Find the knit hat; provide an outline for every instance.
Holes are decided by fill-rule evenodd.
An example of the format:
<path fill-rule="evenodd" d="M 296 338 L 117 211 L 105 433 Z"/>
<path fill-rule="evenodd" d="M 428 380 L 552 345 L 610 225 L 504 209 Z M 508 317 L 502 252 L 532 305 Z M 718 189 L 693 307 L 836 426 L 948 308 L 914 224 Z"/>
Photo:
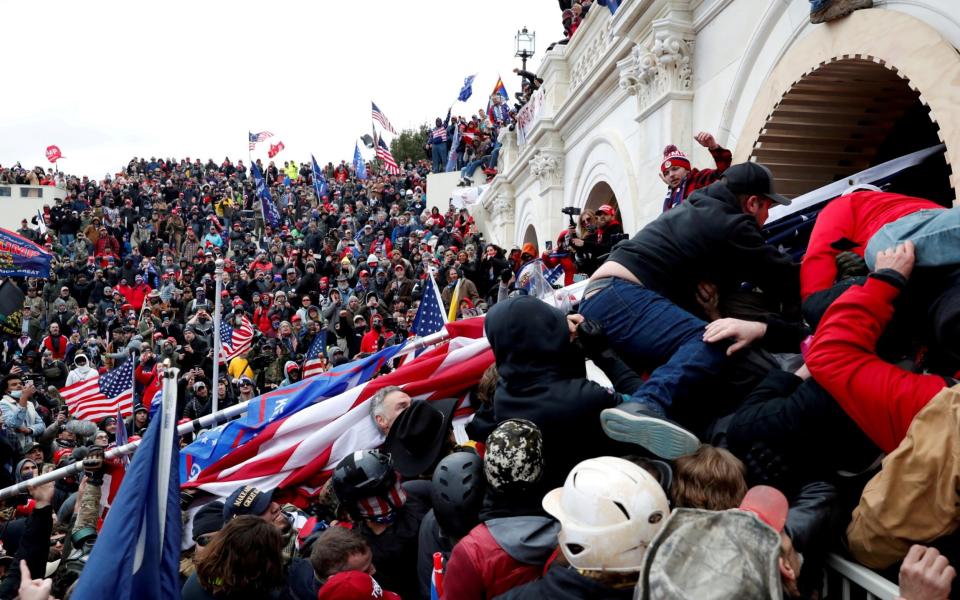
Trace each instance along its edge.
<path fill-rule="evenodd" d="M 663 155 L 664 157 L 660 166 L 661 173 L 665 174 L 670 167 L 677 166 L 687 169 L 691 169 L 691 164 L 687 156 L 674 145 L 671 144 L 665 147 Z"/>
<path fill-rule="evenodd" d="M 493 490 L 504 492 L 519 489 L 538 482 L 543 474 L 543 441 L 541 432 L 535 424 L 525 419 L 510 419 L 500 424 L 486 439 L 486 453 L 484 457 L 484 471 L 488 482 Z"/>

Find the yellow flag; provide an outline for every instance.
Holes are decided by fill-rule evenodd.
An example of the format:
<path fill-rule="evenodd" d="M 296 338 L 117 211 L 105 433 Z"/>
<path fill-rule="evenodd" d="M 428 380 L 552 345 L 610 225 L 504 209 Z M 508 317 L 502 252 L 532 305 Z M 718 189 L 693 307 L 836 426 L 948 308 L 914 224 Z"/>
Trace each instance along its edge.
<path fill-rule="evenodd" d="M 458 309 L 459 299 L 459 290 L 462 280 L 458 279 L 457 283 L 452 294 L 451 299 L 448 317 L 447 320 L 449 322 L 455 322 Z"/>

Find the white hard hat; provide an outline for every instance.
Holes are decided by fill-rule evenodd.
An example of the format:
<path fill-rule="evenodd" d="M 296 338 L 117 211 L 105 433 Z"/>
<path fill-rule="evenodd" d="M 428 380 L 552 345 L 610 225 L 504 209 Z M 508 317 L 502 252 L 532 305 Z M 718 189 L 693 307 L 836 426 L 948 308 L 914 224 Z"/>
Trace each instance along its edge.
<path fill-rule="evenodd" d="M 641 467 L 624 459 L 609 457 L 600 457 L 582 461 L 570 471 L 562 488 L 554 489 L 545 496 L 542 503 L 545 510 L 561 523 L 559 538 L 561 550 L 572 567 L 583 570 L 599 570 L 617 572 L 639 571 L 649 544 L 663 525 L 670 513 L 669 503 L 663 490 L 654 477 Z"/>

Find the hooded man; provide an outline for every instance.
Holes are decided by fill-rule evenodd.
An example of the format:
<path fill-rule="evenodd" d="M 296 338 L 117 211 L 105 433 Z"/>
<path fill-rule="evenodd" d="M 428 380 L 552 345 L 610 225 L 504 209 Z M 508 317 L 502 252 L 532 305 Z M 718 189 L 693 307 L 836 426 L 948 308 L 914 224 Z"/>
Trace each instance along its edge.
<path fill-rule="evenodd" d="M 69 373 L 65 385 L 69 386 L 75 383 L 93 378 L 97 375 L 96 369 L 92 368 L 88 356 L 82 352 L 76 352 L 74 359 L 74 368 Z"/>

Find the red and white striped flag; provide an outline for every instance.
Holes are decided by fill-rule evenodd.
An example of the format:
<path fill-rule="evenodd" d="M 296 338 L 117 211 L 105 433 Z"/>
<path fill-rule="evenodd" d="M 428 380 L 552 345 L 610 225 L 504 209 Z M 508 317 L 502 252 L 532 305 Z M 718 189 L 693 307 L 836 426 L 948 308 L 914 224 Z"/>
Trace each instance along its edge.
<path fill-rule="evenodd" d="M 387 119 L 383 113 L 377 106 L 375 103 L 371 102 L 372 108 L 372 118 L 382 126 L 387 131 L 395 135 L 397 134 L 391 123 Z"/>
<path fill-rule="evenodd" d="M 249 351 L 252 345 L 252 340 L 254 336 L 253 326 L 247 317 L 243 314 L 240 326 L 236 327 L 231 326 L 226 320 L 222 320 L 220 328 L 221 350 L 221 362 L 225 363 L 231 360 L 235 357 L 243 354 Z"/>
<path fill-rule="evenodd" d="M 390 151 L 384 142 L 382 138 L 379 138 L 376 149 L 376 155 L 383 163 L 388 173 L 394 175 L 400 174 L 401 170 Z"/>
<path fill-rule="evenodd" d="M 109 416 L 117 416 L 118 409 L 123 418 L 133 414 L 133 379 L 134 359 L 128 358 L 117 368 L 89 379 L 75 383 L 60 390 L 60 394 L 66 403 L 72 417 L 85 420 L 98 421 Z M 118 427 L 123 425 L 119 422 Z"/>
<path fill-rule="evenodd" d="M 433 401 L 454 397 L 464 397 L 495 359 L 488 341 L 483 335 L 483 318 L 473 318 L 448 325 L 451 335 L 460 335 L 393 372 L 353 388 L 340 395 L 310 406 L 270 425 L 255 437 L 201 472 L 182 487 L 198 488 L 224 498 L 238 487 L 248 484 L 264 489 L 276 489 L 281 501 L 290 501 L 300 504 L 317 492 L 343 458 L 356 450 L 374 448 L 383 443 L 384 437 L 370 416 L 370 399 L 378 390 L 390 385 L 399 385 L 414 399 Z M 463 415 L 465 411 L 462 405 L 456 414 Z"/>

